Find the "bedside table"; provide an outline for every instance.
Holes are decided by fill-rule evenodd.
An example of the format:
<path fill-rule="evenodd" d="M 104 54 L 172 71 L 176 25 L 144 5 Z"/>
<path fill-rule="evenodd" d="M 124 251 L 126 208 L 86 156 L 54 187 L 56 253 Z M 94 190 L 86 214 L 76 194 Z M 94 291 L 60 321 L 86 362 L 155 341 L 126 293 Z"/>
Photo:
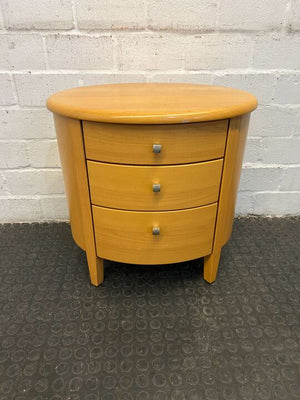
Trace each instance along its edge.
<path fill-rule="evenodd" d="M 216 278 L 221 250 L 230 237 L 234 215 L 235 205 L 250 114 L 257 106 L 257 99 L 247 92 L 228 88 L 205 85 L 153 83 L 105 85 L 75 88 L 56 93 L 48 99 L 47 106 L 53 112 L 69 208 L 72 234 L 76 243 L 85 250 L 92 284 L 99 285 L 104 279 L 103 259 L 134 264 L 161 264 L 174 263 L 204 257 L 204 279 L 211 284 Z"/>

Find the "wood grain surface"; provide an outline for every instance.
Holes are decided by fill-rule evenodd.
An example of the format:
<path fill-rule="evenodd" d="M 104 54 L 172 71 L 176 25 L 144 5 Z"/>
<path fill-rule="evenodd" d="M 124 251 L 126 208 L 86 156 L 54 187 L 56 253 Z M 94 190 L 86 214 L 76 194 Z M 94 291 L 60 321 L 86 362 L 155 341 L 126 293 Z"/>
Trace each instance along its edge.
<path fill-rule="evenodd" d="M 178 262 L 197 258 L 211 253 L 212 247 L 217 204 L 215 203 L 207 206 L 179 211 L 157 212 L 143 212 L 125 211 L 93 206 L 93 212 L 97 253 L 99 257 L 115 261 L 137 264 L 164 264 Z M 153 235 L 152 231 L 153 227 L 160 227 L 160 235 Z"/>
<path fill-rule="evenodd" d="M 188 163 L 214 159 L 223 157 L 225 149 L 225 145 L 228 126 L 228 119 L 214 122 L 190 124 L 160 125 L 138 125 L 98 123 L 83 121 L 84 138 L 87 158 L 93 160 L 116 163 L 148 165 L 163 165 Z M 153 153 L 153 144 L 161 144 L 161 153 Z"/>
<path fill-rule="evenodd" d="M 80 247 L 86 251 L 87 260 L 89 269 L 91 282 L 95 285 L 99 285 L 103 280 L 103 260 L 97 257 L 96 252 L 90 200 L 85 157 L 82 131 L 80 121 L 64 117 L 58 115 L 54 115 L 57 138 L 64 178 L 65 186 L 68 202 L 72 234 L 75 241 Z"/>
<path fill-rule="evenodd" d="M 172 166 L 134 166 L 87 161 L 90 186 L 91 200 L 94 205 L 129 210 L 158 211 L 165 210 L 172 210 L 188 208 L 204 205 L 218 201 L 220 183 L 223 161 L 223 159 L 193 164 L 188 164 Z M 154 184 L 160 184 L 160 191 L 154 193 L 153 188 Z"/>
<path fill-rule="evenodd" d="M 50 110 L 56 113 L 77 119 L 115 123 L 146 124 L 165 124 L 186 123 L 207 121 L 231 118 L 243 114 L 250 112 L 257 107 L 257 99 L 251 94 L 237 89 L 207 85 L 202 85 L 177 83 L 128 83 L 126 84 L 117 84 L 99 85 L 75 88 L 56 93 L 48 99 L 47 105 Z"/>

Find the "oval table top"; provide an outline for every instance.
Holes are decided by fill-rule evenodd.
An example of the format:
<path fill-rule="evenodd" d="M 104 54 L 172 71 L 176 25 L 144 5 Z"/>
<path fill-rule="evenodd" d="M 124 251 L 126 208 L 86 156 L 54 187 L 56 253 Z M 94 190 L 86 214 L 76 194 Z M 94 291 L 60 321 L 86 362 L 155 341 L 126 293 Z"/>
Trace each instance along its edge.
<path fill-rule="evenodd" d="M 236 89 L 209 85 L 174 83 L 127 83 L 125 84 L 111 84 L 79 87 L 59 92 L 51 96 L 47 101 L 47 107 L 54 113 L 76 119 L 101 122 L 131 124 L 172 124 L 210 121 L 230 118 L 251 112 L 257 107 L 257 99 L 250 93 Z"/>

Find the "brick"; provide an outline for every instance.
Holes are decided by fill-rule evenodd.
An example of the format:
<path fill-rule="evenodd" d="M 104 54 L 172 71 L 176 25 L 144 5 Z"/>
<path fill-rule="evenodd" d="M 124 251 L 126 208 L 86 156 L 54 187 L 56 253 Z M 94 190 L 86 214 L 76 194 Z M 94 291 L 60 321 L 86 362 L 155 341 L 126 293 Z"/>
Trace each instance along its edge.
<path fill-rule="evenodd" d="M 162 73 L 151 75 L 151 77 L 147 79 L 150 81 L 157 82 L 167 82 L 174 83 L 172 82 L 199 84 L 211 84 L 212 82 L 213 77 L 211 73 L 190 73 L 181 72 L 177 73 Z"/>
<path fill-rule="evenodd" d="M 86 1 L 76 0 L 76 7 L 78 24 L 79 28 L 88 30 L 101 29 L 113 30 L 116 29 L 122 30 L 127 29 L 138 29 L 145 28 L 147 23 L 146 18 L 145 1 L 128 0 L 124 1 L 116 0 L 84 0 Z"/>
<path fill-rule="evenodd" d="M 58 194 L 64 194 L 64 187 L 61 169 L 34 170 L 30 169 L 25 170 L 8 170 L 3 172 L 6 179 L 6 184 L 8 192 L 13 195 L 23 195 Z"/>
<path fill-rule="evenodd" d="M 16 98 L 13 91 L 13 82 L 12 77 L 8 74 L 0 74 L 0 89 L 1 87 L 0 94 L 0 106 L 5 105 L 12 105 L 16 104 Z"/>
<path fill-rule="evenodd" d="M 138 73 L 119 73 L 111 74 L 99 72 L 100 73 L 91 73 L 83 74 L 82 77 L 82 84 L 86 86 L 89 85 L 101 84 L 122 83 L 140 82 L 144 82 L 146 81 L 146 77 L 144 73 L 136 74 Z"/>
<path fill-rule="evenodd" d="M 0 220 L 2 223 L 9 222 L 38 222 L 43 219 L 43 215 L 41 206 L 38 198 L 30 198 L 26 197 L 24 198 L 0 198 Z"/>
<path fill-rule="evenodd" d="M 45 73 L 41 74 L 37 73 L 29 74 L 22 73 L 22 74 L 15 73 L 14 77 L 20 105 L 25 106 L 45 106 L 48 97 L 58 91 L 78 86 L 82 80 L 81 74 L 59 73 Z"/>
<path fill-rule="evenodd" d="M 0 30 L 4 29 L 4 24 L 2 12 L 1 7 L 0 9 Z"/>
<path fill-rule="evenodd" d="M 243 90 L 248 91 L 256 96 L 259 104 L 269 104 L 273 99 L 274 87 L 276 83 L 276 75 L 269 73 L 247 73 L 241 74 L 224 72 L 215 75 L 213 82 L 216 85 L 227 86 L 237 88 Z"/>
<path fill-rule="evenodd" d="M 253 209 L 255 214 L 272 215 L 282 216 L 285 215 L 294 215 L 299 214 L 300 192 L 267 192 L 265 193 L 257 193 L 253 195 Z"/>
<path fill-rule="evenodd" d="M 74 25 L 73 21 L 72 2 L 71 0 L 21 0 L 23 1 L 15 0 L 3 0 L 2 5 L 6 23 L 6 27 L 10 29 L 72 29 Z"/>
<path fill-rule="evenodd" d="M 52 114 L 46 109 L 10 109 L 6 110 L 0 110 L 0 139 L 34 139 L 55 138 L 55 131 Z"/>
<path fill-rule="evenodd" d="M 6 169 L 9 168 L 16 168 L 25 167 L 29 165 L 29 164 L 25 142 L 19 141 L 0 141 L 0 168 Z"/>
<path fill-rule="evenodd" d="M 263 152 L 262 139 L 253 138 L 249 137 L 247 140 L 246 146 L 245 150 L 244 161 L 245 164 L 250 163 L 250 164 L 255 163 L 262 163 L 263 161 Z"/>
<path fill-rule="evenodd" d="M 252 193 L 250 192 L 239 192 L 237 202 L 236 211 L 236 215 L 247 215 L 251 214 L 260 215 L 276 216 L 295 215 L 299 215 L 300 192 L 279 192 L 267 191 L 265 192 Z"/>
<path fill-rule="evenodd" d="M 286 138 L 288 139 L 280 138 L 265 138 L 264 141 L 265 157 L 266 163 L 278 163 L 285 164 L 300 164 L 300 138 L 296 139 L 297 138 Z"/>
<path fill-rule="evenodd" d="M 52 168 L 60 166 L 60 162 L 57 143 L 56 140 L 40 140 L 38 141 L 28 141 L 27 144 L 28 154 L 30 166 L 36 168 Z"/>
<path fill-rule="evenodd" d="M 300 114 L 299 112 L 298 119 L 296 125 L 296 126 L 294 134 L 295 137 L 300 136 Z"/>
<path fill-rule="evenodd" d="M 188 38 L 184 56 L 185 64 L 185 68 L 188 70 L 221 70 L 229 68 L 248 68 L 252 55 L 254 42 L 252 37 L 248 35 L 247 36 L 235 34 L 207 34 L 197 35 Z"/>
<path fill-rule="evenodd" d="M 286 1 L 278 0 L 267 1 L 255 0 L 247 2 L 237 2 L 234 0 L 223 0 L 219 2 L 219 10 L 218 25 L 220 29 L 239 30 L 245 30 L 249 31 L 256 30 L 280 30 L 283 24 L 286 8 Z"/>
<path fill-rule="evenodd" d="M 280 190 L 283 191 L 300 191 L 300 167 L 288 167 L 284 170 L 284 174 L 280 182 Z"/>
<path fill-rule="evenodd" d="M 298 69 L 300 64 L 300 52 L 296 50 L 300 48 L 300 38 L 294 35 L 286 37 L 269 37 L 265 35 L 257 39 L 254 47 L 253 64 L 253 68 L 285 69 Z"/>
<path fill-rule="evenodd" d="M 117 35 L 118 46 L 119 70 L 144 70 L 149 71 L 153 70 L 180 69 L 182 68 L 184 56 L 184 49 L 187 43 L 187 37 L 185 36 L 173 34 L 143 33 L 127 34 Z"/>
<path fill-rule="evenodd" d="M 206 1 L 200 0 L 185 0 L 184 3 L 179 1 L 152 0 L 148 4 L 149 27 L 153 29 L 182 30 L 192 31 L 195 30 L 213 30 L 215 26 L 217 11 L 217 2 L 213 0 Z"/>
<path fill-rule="evenodd" d="M 277 83 L 275 89 L 275 94 L 274 99 L 275 103 L 282 104 L 300 104 L 300 74 L 282 75 L 278 77 Z"/>
<path fill-rule="evenodd" d="M 300 164 L 300 138 L 264 138 L 260 139 L 252 138 L 248 138 L 246 148 L 246 152 L 244 160 L 245 163 L 252 163 L 275 164 Z"/>
<path fill-rule="evenodd" d="M 47 197 L 42 197 L 40 200 L 43 213 L 43 218 L 46 220 L 57 221 L 66 220 L 64 221 L 69 221 L 69 214 L 67 204 L 67 200 L 65 196 L 51 196 Z"/>
<path fill-rule="evenodd" d="M 299 0 L 292 0 L 291 5 L 291 10 L 289 22 L 288 26 L 288 30 L 293 31 L 299 31 L 300 29 L 300 4 Z"/>
<path fill-rule="evenodd" d="M 97 36 L 79 35 L 63 35 L 57 34 L 55 35 L 50 35 L 46 37 L 46 43 L 48 54 L 48 60 L 50 68 L 58 69 L 93 70 L 105 70 L 113 68 L 113 46 L 112 37 L 108 35 Z"/>
<path fill-rule="evenodd" d="M 40 35 L 32 34 L 9 34 L 0 36 L 0 52 L 2 56 L 0 59 L 0 68 L 13 70 L 16 69 L 41 69 L 45 68 L 45 58 L 44 56 L 42 39 Z"/>
<path fill-rule="evenodd" d="M 249 136 L 270 137 L 281 137 L 292 136 L 296 129 L 297 119 L 298 115 L 297 111 L 292 108 L 277 108 L 272 106 L 270 107 L 260 107 L 253 113 L 251 115 L 249 130 Z"/>
<path fill-rule="evenodd" d="M 300 167 L 296 166 L 288 166 L 266 167 L 258 167 L 254 168 L 248 167 L 243 169 L 242 172 L 240 186 L 240 191 L 254 192 L 267 191 L 300 191 Z"/>
<path fill-rule="evenodd" d="M 7 190 L 4 176 L 1 172 L 0 175 L 0 196 L 6 195 L 7 194 Z"/>
<path fill-rule="evenodd" d="M 241 192 L 241 190 L 238 194 L 236 205 L 235 214 L 236 216 L 241 215 L 245 215 L 254 214 L 253 207 L 253 200 L 252 193 L 250 192 Z"/>
<path fill-rule="evenodd" d="M 265 191 L 272 190 L 279 190 L 281 180 L 285 174 L 285 168 L 276 167 L 278 168 L 273 167 L 261 168 L 263 167 L 253 168 L 244 168 L 242 171 L 239 190 L 242 192 L 244 191 L 251 192 Z"/>

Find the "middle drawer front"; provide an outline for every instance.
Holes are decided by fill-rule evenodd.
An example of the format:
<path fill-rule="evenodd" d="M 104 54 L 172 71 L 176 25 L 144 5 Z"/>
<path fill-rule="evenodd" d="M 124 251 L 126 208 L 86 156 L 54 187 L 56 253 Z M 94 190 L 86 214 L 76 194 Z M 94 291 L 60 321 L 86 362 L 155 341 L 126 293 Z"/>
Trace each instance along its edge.
<path fill-rule="evenodd" d="M 218 200 L 220 182 L 222 169 L 223 159 L 200 163 L 168 166 L 134 166 L 102 163 L 91 161 L 87 161 L 91 198 L 92 204 L 112 208 L 131 210 L 149 211 L 172 210 L 195 207 L 215 202 Z"/>

